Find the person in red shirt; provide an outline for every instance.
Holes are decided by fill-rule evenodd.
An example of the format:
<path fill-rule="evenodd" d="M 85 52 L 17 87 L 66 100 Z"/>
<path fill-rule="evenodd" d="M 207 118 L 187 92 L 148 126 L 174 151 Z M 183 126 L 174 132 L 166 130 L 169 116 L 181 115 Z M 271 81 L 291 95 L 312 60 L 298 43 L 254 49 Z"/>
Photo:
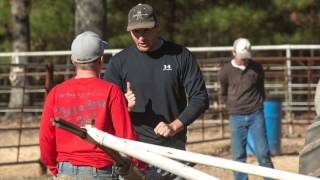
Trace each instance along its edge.
<path fill-rule="evenodd" d="M 40 129 L 40 145 L 41 159 L 48 168 L 53 176 L 62 177 L 70 177 L 90 179 L 116 179 L 118 178 L 112 167 L 113 161 L 106 153 L 95 145 L 85 141 L 73 134 L 62 129 L 56 127 L 52 124 L 51 120 L 57 117 L 73 123 L 80 127 L 85 126 L 87 119 L 95 119 L 94 127 L 119 137 L 128 139 L 137 140 L 137 136 L 131 125 L 131 120 L 128 111 L 126 99 L 118 86 L 100 79 L 99 76 L 100 70 L 103 63 L 103 51 L 107 44 L 105 41 L 101 40 L 99 36 L 92 32 L 88 31 L 78 35 L 73 41 L 71 48 L 72 53 L 71 60 L 76 69 L 76 75 L 72 78 L 54 87 L 50 92 L 46 98 L 42 115 Z"/>

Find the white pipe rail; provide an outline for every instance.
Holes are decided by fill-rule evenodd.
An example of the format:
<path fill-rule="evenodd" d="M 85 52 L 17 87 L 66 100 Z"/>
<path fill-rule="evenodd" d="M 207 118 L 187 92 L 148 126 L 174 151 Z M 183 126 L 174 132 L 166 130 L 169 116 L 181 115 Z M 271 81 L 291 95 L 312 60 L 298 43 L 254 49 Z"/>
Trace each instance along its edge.
<path fill-rule="evenodd" d="M 316 44 L 311 45 L 302 45 L 304 44 L 298 45 L 294 45 L 286 44 L 284 45 L 258 45 L 252 46 L 252 50 L 255 51 L 260 51 L 279 50 L 288 50 L 286 49 L 293 50 L 313 50 L 320 49 L 320 45 Z M 218 47 L 188 47 L 189 50 L 193 52 L 216 52 L 231 51 L 233 47 L 231 46 L 222 46 Z"/>
<path fill-rule="evenodd" d="M 26 56 L 66 56 L 71 55 L 71 51 L 69 50 L 67 51 L 43 51 L 25 52 L 10 52 L 0 53 L 0 57 L 9 57 Z M 106 49 L 108 50 L 104 50 L 104 54 L 112 54 L 112 55 L 117 53 L 121 51 L 121 49 Z"/>
<path fill-rule="evenodd" d="M 122 140 L 135 144 L 140 147 L 147 149 L 158 154 L 169 158 L 191 162 L 205 165 L 217 167 L 245 173 L 260 176 L 276 179 L 285 180 L 314 180 L 319 179 L 313 177 L 294 173 L 273 169 L 252 164 L 250 164 L 229 160 L 217 157 L 210 156 L 197 153 L 189 152 L 172 148 L 149 144 L 141 142 L 124 139 Z"/>
<path fill-rule="evenodd" d="M 316 44 L 305 45 L 301 44 L 302 45 L 296 45 L 286 44 L 284 45 L 260 45 L 252 46 L 252 50 L 255 51 L 259 51 L 280 50 L 315 50 L 320 49 L 320 45 Z M 62 56 L 71 55 L 71 51 L 36 51 L 34 52 L 10 52 L 0 53 L 0 57 L 7 57 L 26 56 Z M 232 46 L 220 46 L 218 47 L 188 47 L 189 50 L 193 52 L 221 52 L 225 51 L 227 52 L 232 50 Z M 108 49 L 103 52 L 106 54 L 111 54 L 113 55 L 117 53 L 123 49 Z"/>
<path fill-rule="evenodd" d="M 91 126 L 86 126 L 89 135 L 100 144 L 137 158 L 141 160 L 154 165 L 178 175 L 186 178 L 193 179 L 203 179 L 208 176 L 199 177 L 201 176 L 192 174 L 198 173 L 188 167 L 189 170 L 178 170 L 178 168 L 185 168 L 185 164 L 184 166 L 179 165 L 175 167 L 174 163 L 171 164 L 162 162 L 163 157 L 171 158 L 173 159 L 201 164 L 222 168 L 245 173 L 276 179 L 285 180 L 289 179 L 292 180 L 316 180 L 316 178 L 309 176 L 288 172 L 255 165 L 251 164 L 243 163 L 216 157 L 201 154 L 179 150 L 171 148 L 134 141 L 115 137 L 105 132 L 99 130 Z M 155 152 L 158 156 L 154 156 Z"/>
<path fill-rule="evenodd" d="M 116 137 L 100 130 L 95 128 L 90 125 L 86 125 L 87 132 L 91 138 L 92 138 L 97 142 L 102 145 L 117 151 L 139 159 L 145 162 L 153 165 L 177 175 L 185 178 L 195 180 L 199 179 L 204 180 L 217 180 L 217 178 L 201 171 L 195 169 L 184 164 L 161 155 L 152 152 L 146 149 L 142 148 L 138 148 L 138 146 L 128 141 L 124 141 L 124 139 Z"/>

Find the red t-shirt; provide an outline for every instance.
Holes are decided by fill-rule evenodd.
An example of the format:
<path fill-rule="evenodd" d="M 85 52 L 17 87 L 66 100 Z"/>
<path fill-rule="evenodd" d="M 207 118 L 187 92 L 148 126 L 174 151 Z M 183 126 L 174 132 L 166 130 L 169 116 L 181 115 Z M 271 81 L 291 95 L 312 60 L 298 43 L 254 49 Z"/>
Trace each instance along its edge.
<path fill-rule="evenodd" d="M 57 175 L 57 162 L 67 161 L 74 165 L 93 166 L 91 167 L 101 168 L 113 163 L 112 159 L 103 151 L 93 144 L 91 144 L 73 134 L 52 125 L 51 120 L 55 117 L 59 117 L 80 127 L 85 125 L 87 119 L 95 119 L 94 127 L 119 137 L 136 140 L 137 136 L 132 127 L 130 117 L 127 108 L 127 104 L 122 91 L 117 86 L 113 84 L 95 77 L 93 78 L 70 79 L 58 85 L 52 89 L 46 98 L 42 115 L 40 130 L 40 142 L 41 158 L 50 170 L 53 175 Z"/>

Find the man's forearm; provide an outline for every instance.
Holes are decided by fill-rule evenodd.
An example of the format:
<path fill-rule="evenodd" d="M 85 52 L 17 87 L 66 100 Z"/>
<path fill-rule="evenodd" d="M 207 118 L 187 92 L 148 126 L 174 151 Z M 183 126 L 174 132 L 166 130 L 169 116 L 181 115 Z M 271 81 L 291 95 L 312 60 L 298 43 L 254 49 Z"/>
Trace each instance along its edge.
<path fill-rule="evenodd" d="M 184 125 L 180 119 L 177 119 L 175 120 L 168 125 L 171 127 L 172 131 L 173 132 L 169 135 L 173 136 L 178 133 L 184 129 Z"/>

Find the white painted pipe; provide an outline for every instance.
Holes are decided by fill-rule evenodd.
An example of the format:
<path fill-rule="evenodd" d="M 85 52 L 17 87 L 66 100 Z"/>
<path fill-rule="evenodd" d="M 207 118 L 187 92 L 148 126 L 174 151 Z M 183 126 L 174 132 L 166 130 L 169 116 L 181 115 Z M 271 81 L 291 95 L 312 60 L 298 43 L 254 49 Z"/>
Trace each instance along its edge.
<path fill-rule="evenodd" d="M 269 50 L 267 51 L 274 50 L 288 50 L 286 49 L 295 50 L 315 50 L 320 49 L 320 45 L 318 44 L 302 44 L 298 45 L 288 44 L 285 44 L 281 45 L 260 45 L 252 46 L 252 50 L 254 51 Z M 43 51 L 23 52 L 4 52 L 0 53 L 0 57 L 4 57 L 25 56 L 62 56 L 71 55 L 71 50 L 66 50 L 68 51 Z M 210 47 L 187 47 L 190 51 L 195 52 L 227 52 L 231 51 L 233 47 L 231 46 L 214 46 Z M 108 49 L 104 50 L 105 55 L 106 54 L 111 54 L 113 55 L 121 51 L 123 49 Z"/>
<path fill-rule="evenodd" d="M 172 148 L 149 144 L 140 142 L 121 138 L 117 138 L 117 140 L 122 142 L 127 145 L 134 145 L 138 149 L 143 149 L 149 152 L 157 153 L 159 155 L 178 160 L 186 161 L 201 164 L 222 168 L 240 172 L 276 179 L 285 180 L 289 179 L 292 180 L 314 180 L 319 179 L 313 177 L 285 171 L 259 166 L 257 165 L 244 163 L 225 159 L 217 157 L 210 156 L 197 153 L 189 152 Z M 100 131 L 104 134 L 108 134 L 107 133 Z M 139 157 L 131 155 L 131 156 L 136 157 L 140 159 Z M 91 129 L 96 129 L 95 127 Z"/>
<path fill-rule="evenodd" d="M 314 180 L 319 179 L 313 177 L 285 171 L 259 166 L 257 165 L 244 163 L 211 156 L 190 152 L 185 151 L 161 146 L 149 144 L 145 143 L 126 139 L 121 139 L 129 143 L 135 144 L 140 147 L 156 153 L 160 155 L 168 157 L 174 159 L 186 161 L 201 164 L 222 168 L 240 172 L 271 178 L 275 179 L 288 180 Z"/>
<path fill-rule="evenodd" d="M 95 141 L 104 146 L 120 152 L 139 159 L 145 162 L 153 165 L 177 175 L 183 177 L 187 179 L 192 179 L 197 180 L 195 179 L 208 180 L 217 180 L 217 178 L 188 166 L 164 156 L 157 154 L 148 150 L 144 148 L 140 148 L 135 144 L 130 141 L 123 141 L 126 139 L 119 138 L 102 131 L 93 127 L 89 125 L 86 125 L 87 132 L 91 138 L 93 138 Z"/>

